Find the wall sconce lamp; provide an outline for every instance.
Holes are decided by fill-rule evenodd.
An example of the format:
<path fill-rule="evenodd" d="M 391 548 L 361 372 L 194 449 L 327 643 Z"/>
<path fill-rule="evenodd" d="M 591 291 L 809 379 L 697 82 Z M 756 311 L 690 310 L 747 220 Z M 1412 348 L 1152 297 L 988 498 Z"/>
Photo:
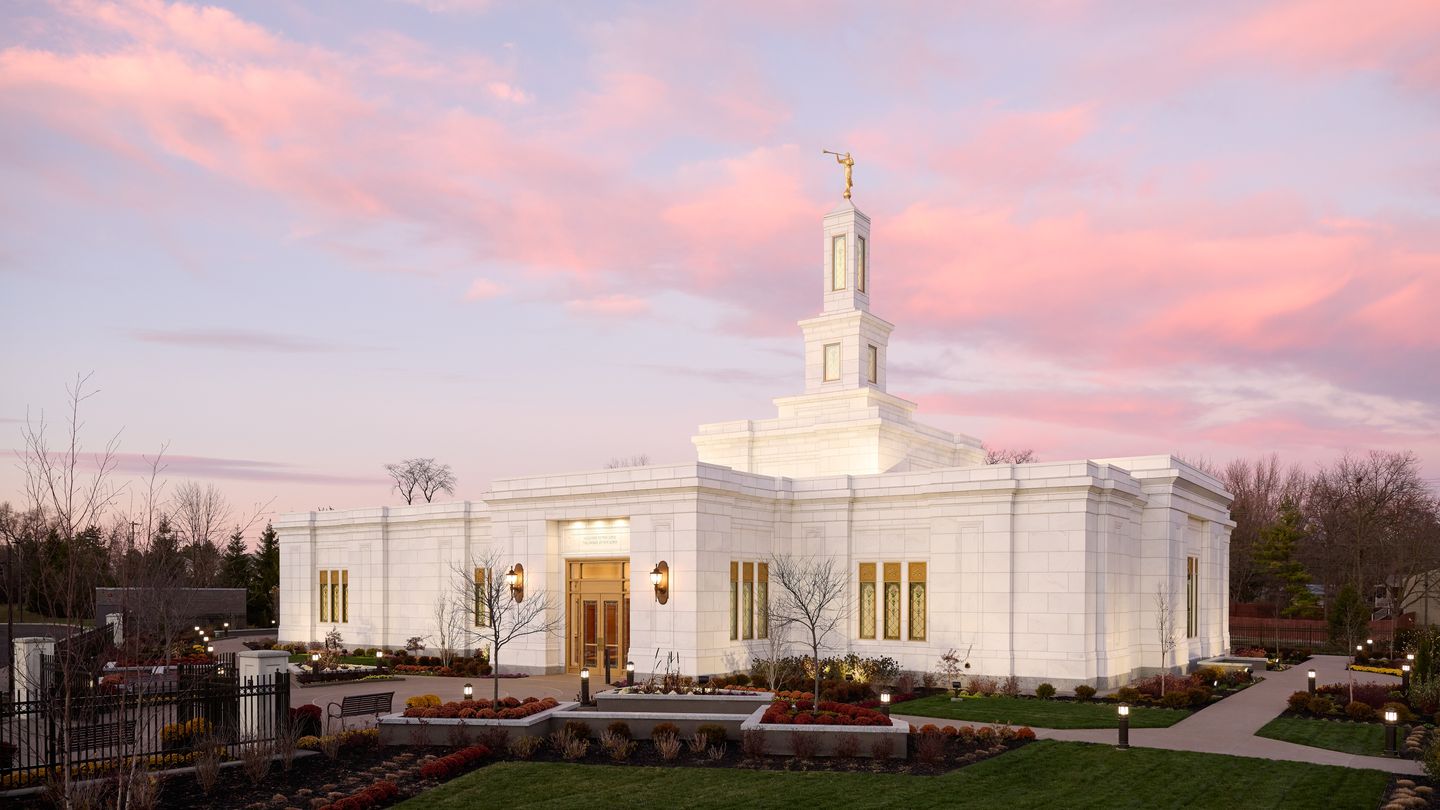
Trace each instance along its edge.
<path fill-rule="evenodd" d="M 524 569 L 522 564 L 516 563 L 509 570 L 505 575 L 505 583 L 510 587 L 513 598 L 515 602 L 519 602 L 523 600 L 524 583 Z"/>
<path fill-rule="evenodd" d="M 655 590 L 655 596 L 658 603 L 662 605 L 668 603 L 668 594 L 670 586 L 669 567 L 665 561 L 659 561 L 650 573 L 650 580 Z"/>

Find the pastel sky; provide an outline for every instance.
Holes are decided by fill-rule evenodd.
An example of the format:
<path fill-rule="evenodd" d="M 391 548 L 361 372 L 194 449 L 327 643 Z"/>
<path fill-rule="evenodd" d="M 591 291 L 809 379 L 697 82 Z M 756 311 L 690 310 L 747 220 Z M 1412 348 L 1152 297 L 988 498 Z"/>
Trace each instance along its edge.
<path fill-rule="evenodd" d="M 1217 461 L 1272 452 L 1311 467 L 1350 449 L 1412 449 L 1440 477 L 1440 5 L 1430 0 L 1376 2 L 1036 3 L 567 3 L 442 0 L 231 4 L 10 0 L 0 7 L 0 428 L 17 449 L 26 413 L 56 415 L 73 374 L 92 371 L 99 394 L 86 404 L 90 446 L 123 428 L 123 479 L 168 441 L 170 481 L 214 480 L 239 504 L 270 500 L 278 511 L 393 503 L 381 464 L 417 454 L 452 463 L 464 498 L 481 498 L 494 477 L 598 468 L 612 457 L 644 452 L 658 462 L 694 460 L 689 438 L 699 423 L 772 415 L 771 398 L 801 390 L 799 320 L 819 311 L 820 216 L 839 201 L 840 172 L 822 148 L 855 153 L 855 203 L 873 218 L 873 309 L 894 323 L 889 390 L 919 402 L 926 421 L 1006 447 L 1033 447 L 1043 460 L 1170 452 Z M 0 499 L 20 496 L 20 473 L 3 465 Z"/>

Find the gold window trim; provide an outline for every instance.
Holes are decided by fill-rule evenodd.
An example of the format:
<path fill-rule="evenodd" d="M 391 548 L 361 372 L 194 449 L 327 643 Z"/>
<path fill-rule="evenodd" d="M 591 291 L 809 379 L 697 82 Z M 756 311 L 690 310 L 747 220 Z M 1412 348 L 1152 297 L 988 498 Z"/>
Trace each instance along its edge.
<path fill-rule="evenodd" d="M 856 257 L 857 275 L 857 290 L 863 293 L 867 291 L 867 276 L 868 272 L 867 249 L 867 241 L 865 237 L 857 235 L 857 253 Z"/>
<path fill-rule="evenodd" d="M 754 639 L 754 566 L 752 562 L 743 562 L 742 567 L 742 598 L 741 602 L 742 616 L 742 639 Z"/>
<path fill-rule="evenodd" d="M 868 381 L 873 384 L 878 384 L 878 348 L 873 345 L 868 345 L 867 362 L 867 373 Z"/>
<path fill-rule="evenodd" d="M 859 637 L 863 639 L 874 639 L 876 635 L 876 563 L 859 563 L 859 609 L 858 613 L 859 625 Z"/>
<path fill-rule="evenodd" d="M 883 564 L 884 587 L 882 592 L 883 606 L 883 635 L 886 640 L 898 640 L 902 638 L 901 626 L 904 613 L 904 596 L 901 583 L 902 565 L 898 562 L 888 562 Z"/>
<path fill-rule="evenodd" d="M 757 619 L 756 638 L 763 639 L 768 639 L 768 564 L 760 561 L 757 565 Z"/>
<path fill-rule="evenodd" d="M 831 272 L 830 287 L 831 291 L 843 291 L 846 287 L 846 234 L 842 234 L 831 237 Z"/>
<path fill-rule="evenodd" d="M 822 346 L 822 381 L 826 382 L 839 380 L 841 375 L 841 343 L 829 343 Z M 834 352 L 835 362 L 831 365 L 830 360 L 832 348 Z"/>
<path fill-rule="evenodd" d="M 739 624 L 738 617 L 739 603 L 738 592 L 739 566 L 737 561 L 730 561 L 730 640 L 739 640 Z"/>
<path fill-rule="evenodd" d="M 907 608 L 908 608 L 909 640 L 918 641 L 926 640 L 928 625 L 928 602 L 927 565 L 923 562 L 910 562 L 909 567 L 909 582 Z"/>
<path fill-rule="evenodd" d="M 319 573 L 319 622 L 329 622 L 328 602 L 329 596 L 329 574 L 328 570 L 321 570 Z"/>

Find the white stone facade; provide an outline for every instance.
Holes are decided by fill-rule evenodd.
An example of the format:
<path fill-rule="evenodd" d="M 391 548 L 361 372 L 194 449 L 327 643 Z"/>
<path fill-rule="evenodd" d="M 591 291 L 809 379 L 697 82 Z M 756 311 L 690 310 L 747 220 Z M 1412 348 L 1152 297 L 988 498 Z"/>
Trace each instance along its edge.
<path fill-rule="evenodd" d="M 281 640 L 315 641 L 337 626 L 348 646 L 402 646 L 411 636 L 433 636 L 435 598 L 454 584 L 454 572 L 490 550 L 524 567 L 527 599 L 548 592 L 561 616 L 566 614 L 567 560 L 629 559 L 629 658 L 645 673 L 654 657 L 676 652 L 686 673 L 718 673 L 747 668 L 752 655 L 764 655 L 768 641 L 731 637 L 731 563 L 761 563 L 778 555 L 833 556 L 848 570 L 851 594 L 844 635 L 834 639 L 833 652 L 893 656 L 907 669 L 933 671 L 946 649 L 971 650 L 972 674 L 1018 675 L 1027 683 L 1114 685 L 1161 665 L 1154 596 L 1159 587 L 1175 605 L 1177 646 L 1171 666 L 1228 650 L 1229 493 L 1212 477 L 1170 456 L 986 465 L 978 440 L 917 424 L 914 404 L 884 392 L 884 355 L 891 325 L 869 314 L 869 256 L 862 287 L 857 254 L 869 244 L 869 219 L 846 203 L 825 218 L 824 313 L 801 323 L 806 342 L 805 394 L 777 399 L 778 417 L 702 426 L 695 440 L 700 462 L 498 480 L 481 501 L 294 514 L 281 519 Z M 911 616 L 902 608 L 897 639 L 862 638 L 859 603 L 862 564 L 900 563 L 900 592 L 909 597 L 912 573 L 924 570 L 923 639 L 913 639 Z M 524 639 L 508 648 L 501 667 L 552 673 L 566 669 L 569 626 L 557 637 Z M 341 623 L 319 621 L 319 571 L 346 571 L 349 613 Z M 656 599 L 648 572 L 662 559 L 670 568 L 670 591 L 664 605 Z M 836 236 L 845 242 L 844 290 L 838 290 L 833 258 Z M 826 380 L 825 346 L 837 344 L 838 359 Z M 866 361 L 870 345 L 876 347 L 875 368 Z M 884 625 L 882 595 L 875 620 Z"/>

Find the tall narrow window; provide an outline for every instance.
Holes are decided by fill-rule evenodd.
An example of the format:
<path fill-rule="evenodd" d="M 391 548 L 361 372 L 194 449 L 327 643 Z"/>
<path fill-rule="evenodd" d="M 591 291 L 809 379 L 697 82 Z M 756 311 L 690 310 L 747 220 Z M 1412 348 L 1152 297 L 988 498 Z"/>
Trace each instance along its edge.
<path fill-rule="evenodd" d="M 473 585 L 474 589 L 474 622 L 476 627 L 488 627 L 490 623 L 489 618 L 488 592 L 489 576 L 488 569 L 477 567 L 474 571 Z"/>
<path fill-rule="evenodd" d="M 339 583 L 338 571 L 332 570 L 330 573 L 330 602 L 329 609 L 331 622 L 339 622 L 339 612 L 338 607 L 340 586 Z"/>
<path fill-rule="evenodd" d="M 760 561 L 757 565 L 758 570 L 756 599 L 758 604 L 756 638 L 763 639 L 768 639 L 768 564 Z"/>
<path fill-rule="evenodd" d="M 878 351 L 877 347 L 869 344 L 867 354 L 867 375 L 868 381 L 872 384 L 878 384 Z"/>
<path fill-rule="evenodd" d="M 1198 636 L 1198 557 L 1187 557 L 1187 637 L 1192 638 Z"/>
<path fill-rule="evenodd" d="M 832 237 L 831 256 L 831 289 L 835 291 L 846 289 L 846 236 L 842 234 Z"/>
<path fill-rule="evenodd" d="M 319 572 L 319 618 L 320 622 L 329 622 L 329 573 L 326 569 Z"/>
<path fill-rule="evenodd" d="M 909 640 L 922 641 L 926 639 L 927 619 L 926 562 L 910 562 L 909 567 L 909 629 L 908 636 Z"/>
<path fill-rule="evenodd" d="M 739 636 L 738 605 L 739 566 L 737 562 L 731 561 L 730 567 L 729 609 L 730 623 L 730 640 L 737 640 Z"/>
<path fill-rule="evenodd" d="M 348 570 L 343 570 L 340 572 L 341 578 L 341 602 L 340 622 L 348 622 Z"/>
<path fill-rule="evenodd" d="M 874 639 L 876 635 L 876 563 L 859 563 L 859 637 L 863 639 Z"/>
<path fill-rule="evenodd" d="M 750 562 L 744 562 L 742 568 L 742 636 L 745 640 L 754 638 L 754 564 Z"/>
<path fill-rule="evenodd" d="M 840 343 L 823 345 L 823 381 L 835 381 L 840 379 Z"/>
<path fill-rule="evenodd" d="M 867 242 L 865 238 L 857 235 L 857 249 L 856 256 L 857 278 L 857 291 L 866 293 L 868 280 L 867 277 L 868 268 L 867 253 Z"/>
<path fill-rule="evenodd" d="M 888 640 L 899 640 L 901 635 L 902 598 L 901 577 L 901 563 L 884 563 L 884 638 Z"/>

